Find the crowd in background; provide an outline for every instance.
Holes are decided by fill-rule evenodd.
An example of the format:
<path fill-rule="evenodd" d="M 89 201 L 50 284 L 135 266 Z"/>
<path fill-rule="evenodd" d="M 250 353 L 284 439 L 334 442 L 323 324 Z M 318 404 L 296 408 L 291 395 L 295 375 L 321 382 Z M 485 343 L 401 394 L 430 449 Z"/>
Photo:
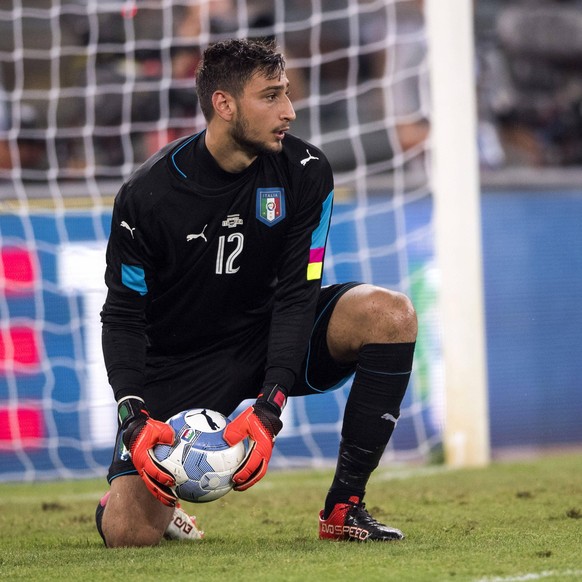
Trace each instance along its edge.
<path fill-rule="evenodd" d="M 58 80 L 64 89 L 54 116 L 59 130 L 52 153 L 47 151 L 44 134 L 49 126 L 49 102 L 19 103 L 17 114 L 9 93 L 15 77 L 6 59 L 0 62 L 0 138 L 0 171 L 14 166 L 42 170 L 56 162 L 73 176 L 85 168 L 88 143 L 99 174 L 115 176 L 121 167 L 138 163 L 159 148 L 163 143 L 199 129 L 201 122 L 195 95 L 194 75 L 205 39 L 235 35 L 244 21 L 255 36 L 273 36 L 275 19 L 274 2 L 246 0 L 247 14 L 239 14 L 236 0 L 215 0 L 175 8 L 171 46 L 163 43 L 164 26 L 160 26 L 160 11 L 143 9 L 126 2 L 132 13 L 103 12 L 99 15 L 97 35 L 94 21 L 74 13 L 64 14 L 60 21 L 62 38 L 71 46 L 86 47 L 93 43 L 97 50 L 84 58 L 64 58 Z M 582 0 L 475 0 L 476 55 L 475 74 L 479 111 L 479 148 L 481 164 L 490 169 L 512 166 L 573 166 L 582 164 Z M 428 112 L 421 99 L 427 88 L 426 45 L 422 30 L 422 0 L 399 2 L 398 26 L 413 39 L 401 45 L 395 56 L 380 47 L 390 25 L 374 11 L 360 13 L 358 36 L 362 48 L 355 78 L 345 48 L 354 37 L 349 19 L 323 22 L 318 45 L 322 58 L 315 78 L 309 27 L 299 26 L 311 17 L 312 1 L 284 2 L 285 20 L 291 26 L 276 40 L 282 44 L 289 63 L 288 72 L 298 113 L 295 131 L 308 139 L 311 126 L 310 97 L 314 92 L 325 97 L 318 104 L 321 131 L 349 132 L 355 110 L 359 124 L 373 124 L 387 117 L 397 118 L 396 139 L 387 143 L 381 132 L 371 132 L 362 140 L 368 162 L 414 149 L 425 142 L 429 133 Z M 340 170 L 356 164 L 355 155 L 340 139 L 327 145 L 330 159 Z M 395 77 L 387 100 L 381 82 L 392 56 L 394 66 L 407 73 Z M 127 44 L 127 19 L 131 19 L 137 42 L 128 63 Z M 348 84 L 356 81 L 363 89 L 345 100 Z M 344 0 L 321 3 L 326 12 L 345 5 Z M 90 123 L 95 129 L 91 135 L 73 131 Z M 93 95 L 66 89 L 100 87 Z M 159 85 L 161 78 L 171 78 L 171 83 Z M 123 89 L 132 83 L 131 96 Z M 167 98 L 160 98 L 161 85 Z"/>
<path fill-rule="evenodd" d="M 570 166 L 582 164 L 582 2 L 578 0 L 508 0 L 496 3 L 500 5 L 492 15 L 491 23 L 476 28 L 478 64 L 478 92 L 481 120 L 492 123 L 496 130 L 501 148 L 500 164 L 534 166 Z M 481 1 L 476 4 L 486 9 L 487 2 Z"/>

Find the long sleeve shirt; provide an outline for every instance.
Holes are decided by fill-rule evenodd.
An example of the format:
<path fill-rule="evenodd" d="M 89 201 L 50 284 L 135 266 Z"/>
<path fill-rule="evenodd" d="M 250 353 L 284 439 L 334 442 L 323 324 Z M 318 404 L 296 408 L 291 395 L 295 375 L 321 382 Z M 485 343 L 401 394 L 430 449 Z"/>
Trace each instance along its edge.
<path fill-rule="evenodd" d="M 135 172 L 119 191 L 114 204 L 105 278 L 109 292 L 102 312 L 104 356 L 109 379 L 116 398 L 141 394 L 147 356 L 180 355 L 199 350 L 220 350 L 225 343 L 243 341 L 254 328 L 265 328 L 265 322 L 270 322 L 264 382 L 277 382 L 290 389 L 301 366 L 313 322 L 333 204 L 333 178 L 330 166 L 321 150 L 289 134 L 279 154 L 260 154 L 246 170 L 235 174 L 222 170 L 204 146 L 204 132 L 167 145 Z"/>

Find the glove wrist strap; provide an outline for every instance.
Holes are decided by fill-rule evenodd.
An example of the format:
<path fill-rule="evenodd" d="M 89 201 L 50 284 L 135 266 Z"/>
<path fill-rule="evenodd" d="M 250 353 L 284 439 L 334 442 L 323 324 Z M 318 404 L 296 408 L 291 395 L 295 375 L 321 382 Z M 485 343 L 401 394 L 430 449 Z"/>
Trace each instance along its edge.
<path fill-rule="evenodd" d="M 118 420 L 119 426 L 123 427 L 125 426 L 134 419 L 141 414 L 147 414 L 147 412 L 144 401 L 140 397 L 134 396 L 128 396 L 121 399 L 118 403 Z"/>
<path fill-rule="evenodd" d="M 256 403 L 261 405 L 263 404 L 268 406 L 279 416 L 280 416 L 286 404 L 288 393 L 287 389 L 281 385 L 269 383 L 264 385 L 259 395 L 258 395 Z"/>

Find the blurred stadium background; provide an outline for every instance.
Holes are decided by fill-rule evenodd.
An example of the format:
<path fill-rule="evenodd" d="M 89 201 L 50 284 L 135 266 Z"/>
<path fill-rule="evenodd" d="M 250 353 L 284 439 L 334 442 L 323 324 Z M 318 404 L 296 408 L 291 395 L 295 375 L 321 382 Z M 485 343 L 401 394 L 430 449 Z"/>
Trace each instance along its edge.
<path fill-rule="evenodd" d="M 0 12 L 0 481 L 104 475 L 115 430 L 114 406 L 101 361 L 99 312 L 104 298 L 103 270 L 112 199 L 123 180 L 163 143 L 204 127 L 196 101 L 193 74 L 203 48 L 213 41 L 232 36 L 275 37 L 286 54 L 298 118 L 292 131 L 324 148 L 336 173 L 337 200 L 326 262 L 325 283 L 355 278 L 406 291 L 416 302 L 421 325 L 413 380 L 388 458 L 400 462 L 426 462 L 439 456 L 443 432 L 446 377 L 443 369 L 439 313 L 439 269 L 434 256 L 431 175 L 429 48 L 420 0 L 296 0 L 4 0 Z M 582 327 L 582 230 L 579 225 L 582 214 L 582 7 L 579 1 L 485 1 L 474 2 L 475 84 L 478 105 L 477 136 L 480 174 L 490 442 L 493 456 L 523 455 L 582 445 L 579 344 Z M 281 467 L 333 463 L 348 385 L 330 396 L 297 400 L 288 409 L 273 464 Z"/>

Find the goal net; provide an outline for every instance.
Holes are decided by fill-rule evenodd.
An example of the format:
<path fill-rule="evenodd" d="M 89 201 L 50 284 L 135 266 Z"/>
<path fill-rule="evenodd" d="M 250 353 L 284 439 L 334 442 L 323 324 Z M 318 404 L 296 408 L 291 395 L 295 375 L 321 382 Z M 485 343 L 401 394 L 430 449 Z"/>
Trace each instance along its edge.
<path fill-rule="evenodd" d="M 419 314 L 420 331 L 413 376 L 398 426 L 386 456 L 393 460 L 427 460 L 441 441 L 442 380 L 429 188 L 428 182 L 426 52 L 423 18 L 416 0 L 297 0 L 6 0 L 0 6 L 0 480 L 103 475 L 109 463 L 115 431 L 115 407 L 102 362 L 99 313 L 104 301 L 103 263 L 114 194 L 134 169 L 164 143 L 201 129 L 204 124 L 195 95 L 194 72 L 202 51 L 212 42 L 231 37 L 274 37 L 286 55 L 297 119 L 291 131 L 324 149 L 333 166 L 336 180 L 336 202 L 325 267 L 324 283 L 356 279 L 405 292 L 413 298 Z M 349 383 L 329 395 L 290 400 L 273 460 L 274 467 L 319 466 L 334 462 Z"/>

